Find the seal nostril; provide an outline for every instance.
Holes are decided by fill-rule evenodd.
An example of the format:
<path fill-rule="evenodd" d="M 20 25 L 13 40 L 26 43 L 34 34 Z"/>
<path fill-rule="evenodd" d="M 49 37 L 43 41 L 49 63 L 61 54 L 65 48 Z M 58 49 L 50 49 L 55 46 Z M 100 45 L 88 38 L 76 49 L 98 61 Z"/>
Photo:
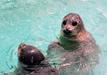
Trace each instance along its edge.
<path fill-rule="evenodd" d="M 71 31 L 67 29 L 63 30 L 64 33 L 68 35 L 69 33 L 70 35 Z"/>
<path fill-rule="evenodd" d="M 76 20 L 75 22 L 74 20 L 72 23 L 73 26 L 76 26 L 77 24 Z"/>

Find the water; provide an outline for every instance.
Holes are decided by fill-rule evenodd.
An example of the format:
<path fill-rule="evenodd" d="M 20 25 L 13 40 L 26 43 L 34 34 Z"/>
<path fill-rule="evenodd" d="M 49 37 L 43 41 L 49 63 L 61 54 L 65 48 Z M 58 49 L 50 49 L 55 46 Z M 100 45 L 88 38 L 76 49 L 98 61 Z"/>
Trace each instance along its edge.
<path fill-rule="evenodd" d="M 9 72 L 14 71 L 15 68 L 17 64 L 17 49 L 18 45 L 22 42 L 24 42 L 28 44 L 31 44 L 41 49 L 45 56 L 48 44 L 58 36 L 59 36 L 60 27 L 62 19 L 65 15 L 71 12 L 76 12 L 80 14 L 84 22 L 85 26 L 86 29 L 90 32 L 91 32 L 94 37 L 99 45 L 101 49 L 100 62 L 97 66 L 95 70 L 95 75 L 107 75 L 107 61 L 106 57 L 107 53 L 107 44 L 106 40 L 107 36 L 106 31 L 107 33 L 107 0 L 0 0 L 0 74 L 2 74 L 4 72 Z"/>

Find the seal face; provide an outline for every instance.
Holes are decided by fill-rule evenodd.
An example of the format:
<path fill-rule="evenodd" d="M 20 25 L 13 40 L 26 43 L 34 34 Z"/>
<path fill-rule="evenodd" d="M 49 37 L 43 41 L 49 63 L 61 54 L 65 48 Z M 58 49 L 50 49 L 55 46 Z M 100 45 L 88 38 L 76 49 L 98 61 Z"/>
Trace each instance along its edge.
<path fill-rule="evenodd" d="M 57 41 L 52 42 L 48 47 L 47 53 L 49 62 L 59 70 L 60 74 L 61 75 L 94 75 L 92 74 L 93 68 L 94 68 L 97 63 L 98 65 L 99 52 L 99 48 L 91 34 L 87 31 L 85 30 L 83 22 L 80 16 L 76 13 L 70 13 L 66 15 L 63 19 L 61 26 L 61 32 L 59 37 Z"/>
<path fill-rule="evenodd" d="M 82 20 L 78 14 L 74 13 L 69 13 L 71 14 L 66 15 L 63 20 L 62 22 L 61 29 L 61 34 L 65 37 L 69 39 L 70 37 L 70 39 L 74 37 L 76 37 L 76 35 L 77 35 L 81 32 L 85 31 Z"/>

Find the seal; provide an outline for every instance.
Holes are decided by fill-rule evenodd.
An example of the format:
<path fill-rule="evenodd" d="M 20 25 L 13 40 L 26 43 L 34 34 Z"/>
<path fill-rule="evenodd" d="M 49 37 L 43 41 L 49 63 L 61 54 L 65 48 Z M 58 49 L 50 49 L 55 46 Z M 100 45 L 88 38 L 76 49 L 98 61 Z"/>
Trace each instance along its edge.
<path fill-rule="evenodd" d="M 49 64 L 47 60 L 46 60 L 44 56 L 40 51 L 39 49 L 31 45 L 26 45 L 28 44 L 21 43 L 18 48 L 18 64 L 16 70 L 15 69 L 14 73 L 9 73 L 4 75 L 58 75 L 58 71 Z"/>
<path fill-rule="evenodd" d="M 16 71 L 17 75 L 58 75 L 58 71 L 54 68 L 52 68 L 50 64 L 49 65 L 48 60 L 47 62 L 44 56 L 40 51 L 40 50 L 33 46 L 24 44 L 20 44 L 19 48 L 18 49 L 18 58 L 19 62 L 18 65 L 18 69 Z"/>
<path fill-rule="evenodd" d="M 48 46 L 47 55 L 49 62 L 54 66 L 60 71 L 60 75 L 87 75 L 91 74 L 92 75 L 93 72 L 92 72 L 95 66 L 96 65 L 98 64 L 99 56 L 99 48 L 91 34 L 85 29 L 83 22 L 80 16 L 78 15 L 80 14 L 74 13 L 70 13 L 68 14 L 64 17 L 61 25 L 61 29 L 60 36 L 59 36 L 57 41 L 54 41 Z"/>

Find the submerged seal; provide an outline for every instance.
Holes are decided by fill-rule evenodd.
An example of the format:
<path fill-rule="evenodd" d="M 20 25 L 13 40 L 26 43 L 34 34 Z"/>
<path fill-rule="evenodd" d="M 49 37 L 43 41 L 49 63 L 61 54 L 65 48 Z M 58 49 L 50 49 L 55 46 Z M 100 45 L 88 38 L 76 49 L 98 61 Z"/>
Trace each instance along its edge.
<path fill-rule="evenodd" d="M 76 13 L 70 13 L 66 15 L 63 19 L 61 27 L 61 32 L 59 38 L 58 36 L 58 41 L 55 41 L 50 44 L 47 51 L 48 59 L 50 63 L 58 69 L 59 69 L 60 73 L 60 75 L 87 75 L 91 74 L 92 75 L 92 70 L 98 62 L 99 54 L 99 50 L 97 45 L 94 39 L 91 34 L 87 31 L 86 30 L 84 27 L 83 21 L 82 20 L 80 16 Z"/>
<path fill-rule="evenodd" d="M 18 65 L 14 73 L 9 73 L 4 75 L 58 75 L 58 71 L 49 64 L 47 60 L 46 60 L 44 56 L 40 51 L 39 49 L 31 45 L 21 44 L 20 44 L 18 48 Z"/>
<path fill-rule="evenodd" d="M 18 57 L 19 63 L 17 71 L 16 69 L 17 75 L 58 75 L 58 71 L 56 69 L 52 68 L 50 64 L 46 61 L 44 56 L 40 51 L 40 50 L 33 46 L 24 44 L 21 44 L 18 49 Z"/>

